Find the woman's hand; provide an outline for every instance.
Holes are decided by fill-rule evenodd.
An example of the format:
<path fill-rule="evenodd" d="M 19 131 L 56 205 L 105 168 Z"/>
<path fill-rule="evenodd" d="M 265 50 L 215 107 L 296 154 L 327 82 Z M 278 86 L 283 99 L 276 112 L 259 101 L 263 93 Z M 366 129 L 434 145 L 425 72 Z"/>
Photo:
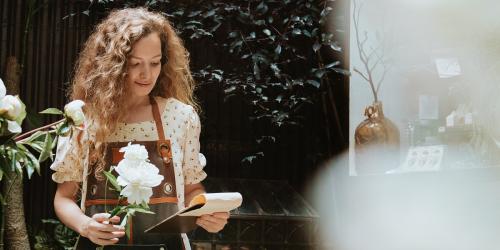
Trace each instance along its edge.
<path fill-rule="evenodd" d="M 207 231 L 211 233 L 216 233 L 223 229 L 226 224 L 229 217 L 229 213 L 227 212 L 218 212 L 216 213 L 203 215 L 197 218 L 197 219 L 196 223 Z"/>
<path fill-rule="evenodd" d="M 117 225 L 114 225 L 110 223 L 116 224 L 120 222 L 120 217 L 116 216 L 109 219 L 109 213 L 99 213 L 93 215 L 84 225 L 81 231 L 82 236 L 86 237 L 94 243 L 101 246 L 108 245 L 116 244 L 118 242 L 119 238 L 125 235 L 124 229 Z"/>

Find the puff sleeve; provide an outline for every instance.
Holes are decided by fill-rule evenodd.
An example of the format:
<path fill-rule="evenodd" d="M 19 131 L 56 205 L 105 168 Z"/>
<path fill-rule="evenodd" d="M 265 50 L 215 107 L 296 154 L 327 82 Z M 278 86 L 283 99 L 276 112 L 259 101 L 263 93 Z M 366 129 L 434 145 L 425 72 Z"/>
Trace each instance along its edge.
<path fill-rule="evenodd" d="M 200 120 L 198 115 L 195 110 L 191 107 L 190 111 L 187 118 L 187 124 L 185 136 L 185 143 L 183 157 L 183 165 L 182 163 L 185 184 L 195 184 L 200 182 L 205 179 L 207 175 L 203 169 L 206 164 L 206 160 L 203 154 L 200 153 L 200 144 L 199 139 L 201 128 Z"/>
<path fill-rule="evenodd" d="M 68 181 L 82 182 L 83 178 L 83 156 L 77 153 L 77 145 L 79 137 L 75 130 L 72 137 L 66 136 L 64 137 L 60 136 L 58 140 L 55 159 L 50 168 L 55 171 L 52 175 L 52 180 L 58 183 L 62 183 Z M 87 142 L 82 141 L 83 144 Z"/>

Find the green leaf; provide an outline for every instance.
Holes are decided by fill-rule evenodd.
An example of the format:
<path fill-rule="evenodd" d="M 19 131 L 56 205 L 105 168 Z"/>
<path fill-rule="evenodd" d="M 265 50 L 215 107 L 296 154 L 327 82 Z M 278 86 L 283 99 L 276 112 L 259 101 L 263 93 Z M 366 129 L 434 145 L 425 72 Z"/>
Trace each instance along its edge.
<path fill-rule="evenodd" d="M 239 32 L 235 31 L 231 32 L 230 32 L 228 36 L 230 37 L 228 38 L 234 38 L 238 36 Z"/>
<path fill-rule="evenodd" d="M 256 10 L 262 14 L 264 14 L 268 11 L 268 7 L 265 3 L 265 1 L 263 1 L 257 6 Z"/>
<path fill-rule="evenodd" d="M 17 150 L 13 149 L 12 149 L 8 151 L 10 163 L 10 171 L 15 171 L 16 163 L 17 162 L 16 159 Z"/>
<path fill-rule="evenodd" d="M 205 18 L 210 17 L 214 15 L 216 13 L 214 9 L 211 9 L 211 10 L 205 13 L 204 13 L 203 17 Z"/>
<path fill-rule="evenodd" d="M 194 20 L 192 20 L 187 22 L 184 24 L 189 24 L 202 25 L 202 23 L 198 21 Z"/>
<path fill-rule="evenodd" d="M 29 160 L 31 164 L 27 164 L 26 167 L 28 178 L 31 178 L 32 175 L 35 170 L 40 176 L 40 164 L 38 160 L 30 151 L 26 152 L 26 155 Z"/>
<path fill-rule="evenodd" d="M 301 30 L 297 28 L 295 28 L 292 30 L 292 34 L 297 35 L 298 35 L 302 34 Z"/>
<path fill-rule="evenodd" d="M 280 70 L 278 66 L 276 65 L 278 64 L 272 63 L 270 66 L 273 71 L 275 76 L 278 77 L 280 77 Z"/>
<path fill-rule="evenodd" d="M 314 74 L 318 79 L 321 79 L 326 72 L 325 70 L 321 69 L 317 70 L 316 70 Z"/>
<path fill-rule="evenodd" d="M 260 73 L 260 69 L 257 64 L 258 63 L 254 63 L 253 66 L 253 73 L 256 79 L 259 80 L 261 79 Z"/>
<path fill-rule="evenodd" d="M 45 134 L 45 139 L 42 150 L 38 159 L 39 162 L 43 162 L 49 158 L 49 157 L 52 158 L 52 142 L 53 144 L 52 136 L 48 133 Z"/>
<path fill-rule="evenodd" d="M 316 41 L 313 46 L 313 51 L 316 52 L 320 49 L 322 45 Z"/>
<path fill-rule="evenodd" d="M 251 164 L 253 161 L 254 160 L 258 157 L 255 156 L 248 156 L 244 158 L 243 158 L 241 162 L 243 163 L 247 162 Z"/>
<path fill-rule="evenodd" d="M 123 213 L 125 211 L 126 207 L 122 206 L 116 206 L 110 213 L 110 218 L 112 218 L 114 216 L 119 215 Z"/>
<path fill-rule="evenodd" d="M 334 42 L 333 42 L 328 45 L 334 50 L 338 52 L 341 52 L 342 50 L 342 48 Z"/>
<path fill-rule="evenodd" d="M 65 121 L 58 126 L 56 130 L 56 134 L 62 136 L 67 136 L 71 130 L 71 128 L 70 124 L 66 121 Z"/>
<path fill-rule="evenodd" d="M 43 137 L 44 133 L 43 131 L 37 131 L 25 140 L 27 142 L 33 142 L 39 140 Z"/>
<path fill-rule="evenodd" d="M 226 94 L 228 94 L 234 91 L 235 89 L 236 91 L 236 86 L 230 86 L 230 87 L 225 89 L 224 92 Z"/>
<path fill-rule="evenodd" d="M 106 177 L 110 183 L 111 183 L 115 190 L 118 190 L 116 191 L 121 192 L 122 189 L 120 185 L 118 185 L 117 180 L 117 178 L 110 172 L 112 171 L 105 171 L 103 172 Z"/>
<path fill-rule="evenodd" d="M 350 76 L 351 74 L 352 73 L 348 70 L 343 69 L 339 68 L 333 68 L 330 70 L 332 70 L 337 73 L 340 73 L 341 74 Z"/>
<path fill-rule="evenodd" d="M 336 61 L 327 65 L 325 65 L 325 68 L 333 68 L 333 67 L 338 65 L 341 63 L 338 61 Z"/>
<path fill-rule="evenodd" d="M 222 76 L 221 75 L 216 73 L 212 73 L 212 75 L 211 73 L 212 77 L 218 80 L 218 82 L 221 82 L 222 80 Z"/>
<path fill-rule="evenodd" d="M 44 110 L 38 113 L 43 114 L 48 114 L 59 115 L 63 115 L 64 113 L 60 110 L 56 108 L 49 108 Z"/>
<path fill-rule="evenodd" d="M 271 36 L 271 31 L 268 29 L 264 29 L 262 32 L 268 36 Z"/>
<path fill-rule="evenodd" d="M 312 37 L 312 35 L 308 30 L 304 29 L 303 28 L 302 32 L 304 35 L 310 38 Z"/>
<path fill-rule="evenodd" d="M 189 17 L 193 17 L 198 15 L 202 12 L 200 11 L 195 11 L 191 12 L 188 16 Z"/>
<path fill-rule="evenodd" d="M 265 24 L 265 20 L 261 20 L 263 19 L 254 21 L 254 24 L 258 26 L 266 25 Z"/>
<path fill-rule="evenodd" d="M 307 80 L 306 82 L 317 88 L 320 88 L 321 85 L 320 82 L 319 82 L 315 80 Z"/>
<path fill-rule="evenodd" d="M 140 207 L 136 207 L 135 209 L 134 207 L 135 212 L 143 213 L 152 214 L 156 214 L 153 212 Z"/>
<path fill-rule="evenodd" d="M 279 55 L 281 53 L 282 49 L 281 45 L 279 45 L 275 48 L 274 52 Z"/>

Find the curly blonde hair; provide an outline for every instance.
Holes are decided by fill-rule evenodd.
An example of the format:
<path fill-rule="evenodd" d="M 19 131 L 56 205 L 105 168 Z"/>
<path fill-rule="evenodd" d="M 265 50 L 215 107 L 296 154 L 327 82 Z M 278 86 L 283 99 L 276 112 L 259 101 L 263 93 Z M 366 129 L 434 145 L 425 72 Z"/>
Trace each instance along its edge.
<path fill-rule="evenodd" d="M 106 151 L 105 140 L 107 135 L 112 133 L 116 128 L 118 121 L 122 121 L 125 112 L 121 109 L 126 97 L 125 85 L 127 74 L 127 62 L 133 46 L 140 39 L 152 33 L 156 33 L 160 36 L 162 53 L 161 64 L 161 71 L 155 86 L 150 94 L 152 96 L 160 96 L 166 98 L 172 97 L 192 106 L 198 111 L 199 107 L 193 95 L 195 85 L 189 67 L 189 54 L 171 24 L 162 14 L 149 11 L 144 8 L 128 8 L 113 11 L 98 25 L 85 43 L 75 67 L 75 72 L 70 91 L 70 99 L 74 100 L 79 99 L 86 103 L 85 112 L 89 122 L 88 131 L 90 135 L 91 151 L 90 158 L 91 165 L 97 163 L 94 172 L 98 178 L 104 167 L 104 156 Z"/>

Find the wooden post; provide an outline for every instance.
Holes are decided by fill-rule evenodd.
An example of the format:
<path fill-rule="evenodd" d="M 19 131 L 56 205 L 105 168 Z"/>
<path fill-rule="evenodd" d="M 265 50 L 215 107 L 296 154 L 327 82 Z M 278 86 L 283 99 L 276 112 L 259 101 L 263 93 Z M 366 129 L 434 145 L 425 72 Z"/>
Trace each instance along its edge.
<path fill-rule="evenodd" d="M 2 207 L 2 211 L 4 231 L 4 242 L 5 249 L 20 250 L 30 249 L 29 239 L 26 228 L 23 198 L 23 177 L 14 171 L 5 173 L 2 183 L 2 192 L 6 201 L 6 205 Z M 6 64 L 5 77 L 4 81 L 7 89 L 7 93 L 14 95 L 19 94 L 21 73 L 19 65 L 16 58 L 11 56 L 12 57 L 7 58 Z"/>

